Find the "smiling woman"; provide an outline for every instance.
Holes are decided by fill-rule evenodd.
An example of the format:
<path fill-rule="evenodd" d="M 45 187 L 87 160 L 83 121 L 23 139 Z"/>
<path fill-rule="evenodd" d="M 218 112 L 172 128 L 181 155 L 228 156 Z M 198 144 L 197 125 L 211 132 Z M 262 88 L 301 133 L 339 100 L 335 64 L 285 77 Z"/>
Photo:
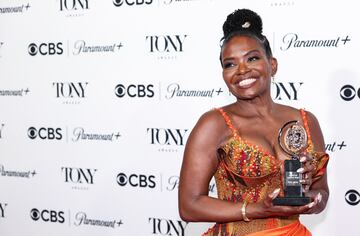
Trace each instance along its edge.
<path fill-rule="evenodd" d="M 223 78 L 230 91 L 237 98 L 235 103 L 205 113 L 199 120 L 189 136 L 186 146 L 180 175 L 179 194 L 179 212 L 184 221 L 218 222 L 203 235 L 239 236 L 244 235 L 281 235 L 304 236 L 312 234 L 299 221 L 299 215 L 319 213 L 325 208 L 329 193 L 326 176 L 326 165 L 329 157 L 325 154 L 323 136 L 316 118 L 312 113 L 275 103 L 270 96 L 271 77 L 276 74 L 278 61 L 273 57 L 268 39 L 262 34 L 262 19 L 254 12 L 247 9 L 240 9 L 229 15 L 223 26 L 224 35 L 219 58 L 223 69 Z M 284 161 L 291 158 L 278 142 L 278 132 L 284 124 L 294 121 L 303 126 L 307 136 L 306 150 L 300 153 L 301 168 L 290 173 L 291 176 L 299 176 L 299 188 L 305 190 L 305 196 L 312 201 L 305 205 L 296 206 L 286 205 L 274 205 L 273 200 L 278 196 L 284 196 L 286 190 L 283 185 Z M 208 196 L 208 188 L 211 177 L 215 178 L 218 195 L 218 199 Z"/>

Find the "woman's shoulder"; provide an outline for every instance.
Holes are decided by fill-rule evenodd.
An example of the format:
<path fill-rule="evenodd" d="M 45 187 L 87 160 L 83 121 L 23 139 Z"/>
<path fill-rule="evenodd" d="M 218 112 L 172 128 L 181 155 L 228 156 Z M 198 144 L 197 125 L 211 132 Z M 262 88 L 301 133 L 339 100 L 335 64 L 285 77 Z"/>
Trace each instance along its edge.
<path fill-rule="evenodd" d="M 201 115 L 198 121 L 199 124 L 209 126 L 216 126 L 214 127 L 222 126 L 225 124 L 224 119 L 226 115 L 223 107 L 215 107 L 217 108 L 212 108 L 212 109 L 207 111 Z"/>
<path fill-rule="evenodd" d="M 293 118 L 299 119 L 300 118 L 305 118 L 313 121 L 314 119 L 316 122 L 316 118 L 315 116 L 312 112 L 305 108 L 297 108 L 290 106 L 281 104 L 277 104 L 278 108 L 278 114 L 279 114 Z"/>
<path fill-rule="evenodd" d="M 207 111 L 201 115 L 194 128 L 193 131 L 194 132 L 198 133 L 199 132 L 208 136 L 215 136 L 221 139 L 223 135 L 228 135 L 228 131 L 229 131 L 228 125 L 226 122 L 226 114 L 224 111 L 224 107 L 218 107 Z"/>
<path fill-rule="evenodd" d="M 318 120 L 314 114 L 309 110 L 305 108 L 302 108 L 298 109 L 290 106 L 282 105 L 281 104 L 282 108 L 280 109 L 284 109 L 290 118 L 291 118 L 303 121 L 302 122 L 308 130 L 309 134 L 310 135 L 315 147 L 315 150 L 322 151 L 323 151 L 324 145 L 324 141 L 322 131 L 319 123 Z"/>

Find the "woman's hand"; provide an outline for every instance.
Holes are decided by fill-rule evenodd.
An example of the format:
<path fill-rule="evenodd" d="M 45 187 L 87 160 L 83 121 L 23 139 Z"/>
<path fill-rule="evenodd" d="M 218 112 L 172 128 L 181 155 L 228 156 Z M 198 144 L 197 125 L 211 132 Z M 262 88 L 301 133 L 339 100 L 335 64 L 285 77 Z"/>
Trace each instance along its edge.
<path fill-rule="evenodd" d="M 316 170 L 315 159 L 312 155 L 308 154 L 303 154 L 300 158 L 300 162 L 302 163 L 302 167 L 297 170 L 298 173 L 302 174 L 302 178 L 300 181 L 303 186 L 304 191 L 305 193 L 309 192 L 313 182 L 313 177 L 315 174 Z"/>
<path fill-rule="evenodd" d="M 250 218 L 257 218 L 280 217 L 286 217 L 294 215 L 303 214 L 312 214 L 311 209 L 315 208 L 322 200 L 322 196 L 320 192 L 316 194 L 311 197 L 312 201 L 308 204 L 303 206 L 282 206 L 274 205 L 272 201 L 279 195 L 280 189 L 278 188 L 271 193 L 267 195 L 264 201 L 247 205 L 246 215 Z"/>

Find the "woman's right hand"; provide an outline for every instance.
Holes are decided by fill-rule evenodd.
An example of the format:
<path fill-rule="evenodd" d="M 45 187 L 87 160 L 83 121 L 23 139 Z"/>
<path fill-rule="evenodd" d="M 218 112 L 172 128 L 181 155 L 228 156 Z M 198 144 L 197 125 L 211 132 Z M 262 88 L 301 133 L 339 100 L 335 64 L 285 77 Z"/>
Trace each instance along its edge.
<path fill-rule="evenodd" d="M 277 188 L 271 193 L 267 195 L 265 199 L 261 202 L 250 204 L 249 203 L 246 209 L 246 214 L 248 218 L 261 218 L 290 216 L 294 215 L 303 214 L 308 214 L 309 210 L 314 207 L 320 202 L 322 197 L 320 193 L 314 197 L 312 202 L 306 205 L 302 206 L 282 206 L 274 205 L 272 201 L 279 195 L 281 189 Z"/>

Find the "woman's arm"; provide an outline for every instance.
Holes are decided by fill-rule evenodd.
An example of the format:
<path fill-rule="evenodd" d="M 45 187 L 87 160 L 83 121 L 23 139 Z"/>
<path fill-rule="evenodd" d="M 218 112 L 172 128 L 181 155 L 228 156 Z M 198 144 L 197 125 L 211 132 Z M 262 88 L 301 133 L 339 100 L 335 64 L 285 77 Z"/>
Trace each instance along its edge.
<path fill-rule="evenodd" d="M 312 182 L 310 186 L 310 190 L 305 195 L 313 198 L 318 197 L 320 201 L 316 206 L 308 210 L 306 213 L 307 214 L 319 213 L 325 209 L 329 196 L 329 190 L 327 180 L 326 163 L 323 170 L 323 174 L 315 179 L 312 176 Z M 307 112 L 308 123 L 315 152 L 323 157 L 320 158 L 328 158 L 325 152 L 325 145 L 323 135 L 319 124 L 315 116 L 311 112 Z M 311 164 L 307 164 L 307 168 L 310 172 L 310 175 L 314 176 L 318 170 Z M 321 157 L 315 156 L 310 158 L 312 159 L 314 158 L 316 159 Z"/>
<path fill-rule="evenodd" d="M 210 181 L 217 168 L 218 163 L 217 154 L 217 150 L 224 138 L 225 134 L 230 135 L 226 125 L 220 114 L 215 111 L 210 111 L 202 116 L 197 123 L 189 136 L 185 149 L 180 176 L 179 191 L 179 212 L 182 219 L 186 221 L 222 222 L 242 220 L 241 209 L 242 203 L 235 203 L 221 200 L 214 198 L 208 196 L 209 186 Z"/>
<path fill-rule="evenodd" d="M 226 222 L 243 220 L 241 209 L 244 203 L 236 203 L 213 198 L 208 196 L 209 183 L 217 168 L 218 163 L 217 154 L 217 150 L 221 143 L 225 141 L 227 136 L 231 135 L 222 117 L 214 111 L 210 111 L 202 116 L 192 131 L 186 144 L 180 176 L 179 193 L 179 212 L 182 219 L 186 221 L 219 222 Z M 268 194 L 264 201 L 248 204 L 246 208 L 246 216 L 251 219 L 281 216 L 290 216 L 305 213 L 318 202 L 304 206 L 297 207 L 285 206 L 273 206 L 272 199 L 276 197 L 279 192 L 274 192 Z"/>

